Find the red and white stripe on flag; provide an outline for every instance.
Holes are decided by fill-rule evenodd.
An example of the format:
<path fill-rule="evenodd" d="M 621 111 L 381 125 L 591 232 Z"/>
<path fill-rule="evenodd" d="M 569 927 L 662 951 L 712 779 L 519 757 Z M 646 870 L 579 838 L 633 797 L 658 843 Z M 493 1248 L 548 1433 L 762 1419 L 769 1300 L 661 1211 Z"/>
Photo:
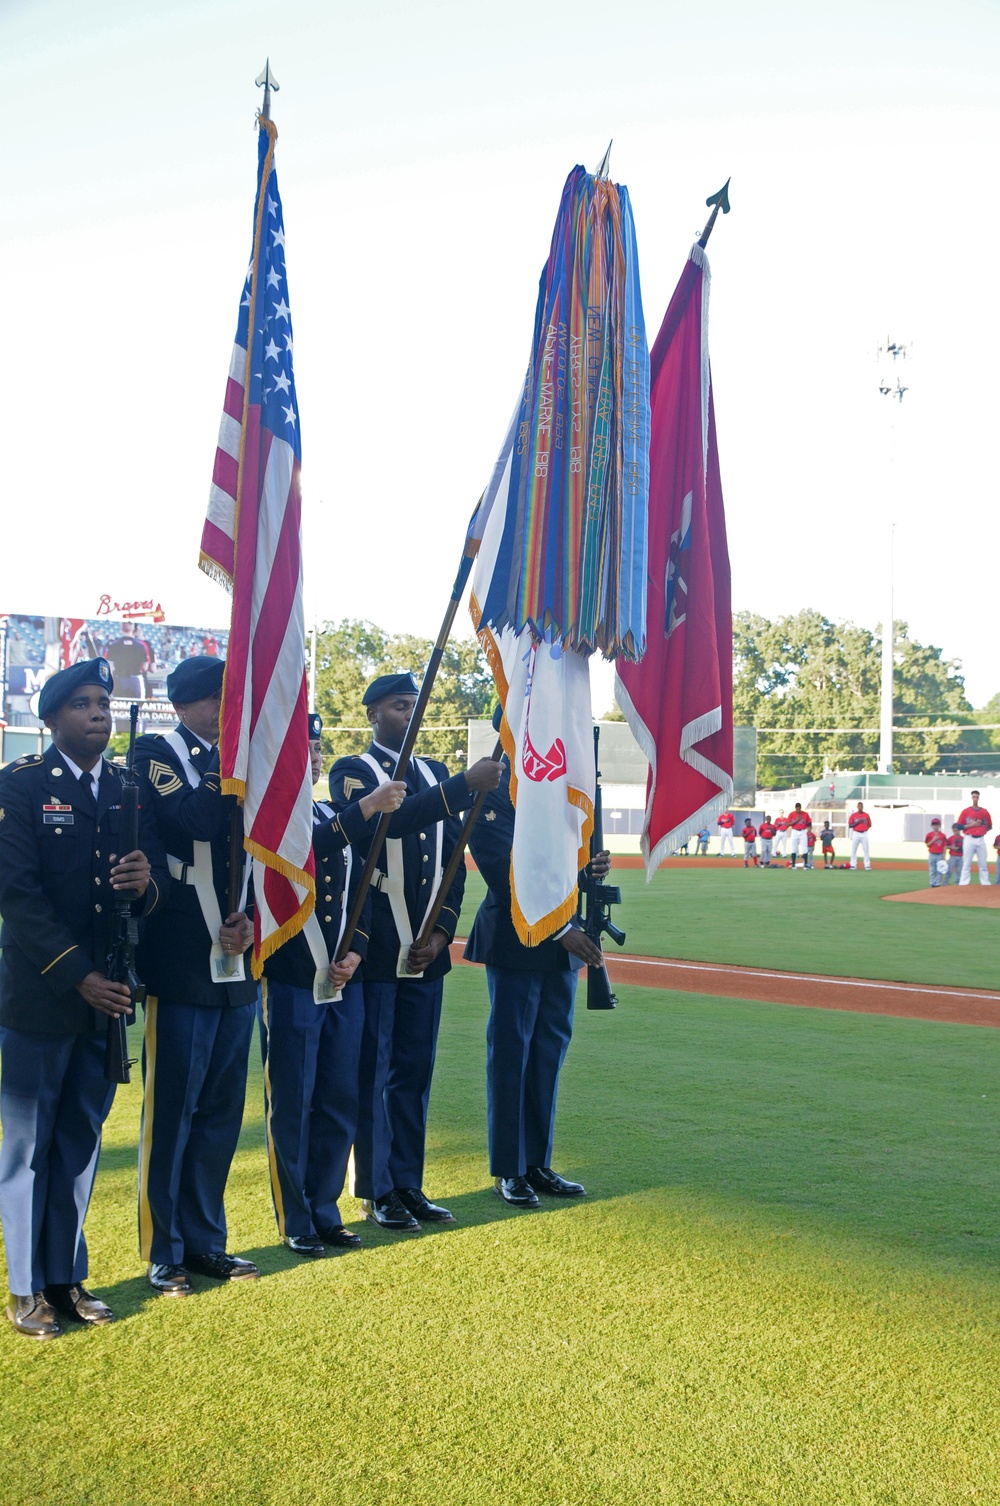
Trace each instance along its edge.
<path fill-rule="evenodd" d="M 260 156 L 253 250 L 228 380 L 201 552 L 201 568 L 231 589 L 233 601 L 221 716 L 220 753 L 223 791 L 236 794 L 243 805 L 244 844 L 254 861 L 255 937 L 253 971 L 259 978 L 265 958 L 303 927 L 316 902 L 312 845 L 312 781 L 309 763 L 301 541 L 300 468 L 297 407 L 293 382 L 291 326 L 286 297 L 283 218 L 273 167 L 275 127 L 261 118 Z"/>
<path fill-rule="evenodd" d="M 733 790 L 732 681 L 732 631 L 729 563 L 708 350 L 709 264 L 703 248 L 695 244 L 675 290 L 651 354 L 651 416 L 647 636 L 647 650 L 639 664 L 619 661 L 615 696 L 650 764 L 642 842 L 648 882 L 659 863 L 731 802 Z"/>

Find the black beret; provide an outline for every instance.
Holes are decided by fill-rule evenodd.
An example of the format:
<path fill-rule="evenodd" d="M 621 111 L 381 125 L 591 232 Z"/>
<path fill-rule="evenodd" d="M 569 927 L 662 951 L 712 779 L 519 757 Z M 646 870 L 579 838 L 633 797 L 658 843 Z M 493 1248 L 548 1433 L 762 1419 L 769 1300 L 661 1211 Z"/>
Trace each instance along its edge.
<path fill-rule="evenodd" d="M 322 717 L 316 712 L 310 712 L 308 715 L 308 741 L 316 741 L 321 737 L 323 726 Z"/>
<path fill-rule="evenodd" d="M 77 690 L 86 685 L 95 684 L 106 690 L 109 696 L 114 692 L 114 682 L 109 663 L 105 658 L 94 658 L 81 661 L 67 669 L 58 672 L 47 680 L 39 693 L 38 708 L 39 719 L 44 721 L 48 715 L 57 711 Z"/>
<path fill-rule="evenodd" d="M 226 661 L 214 655 L 200 655 L 182 660 L 166 679 L 167 696 L 174 704 L 187 705 L 214 695 L 222 686 Z"/>
<path fill-rule="evenodd" d="M 363 706 L 369 706 L 391 695 L 402 694 L 418 694 L 420 686 L 411 672 L 380 675 L 367 688 L 362 699 Z"/>

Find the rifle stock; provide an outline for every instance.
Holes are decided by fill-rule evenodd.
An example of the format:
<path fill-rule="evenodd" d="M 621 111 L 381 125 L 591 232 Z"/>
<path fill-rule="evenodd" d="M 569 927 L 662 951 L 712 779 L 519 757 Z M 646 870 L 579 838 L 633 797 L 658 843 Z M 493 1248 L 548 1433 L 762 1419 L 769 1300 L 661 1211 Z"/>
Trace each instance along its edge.
<path fill-rule="evenodd" d="M 131 1080 L 130 1068 L 136 1062 L 129 1058 L 127 1028 L 134 1021 L 136 1005 L 145 1003 L 146 991 L 135 970 L 135 950 L 138 940 L 138 923 L 131 910 L 132 903 L 139 897 L 136 890 L 115 890 L 113 898 L 106 974 L 111 981 L 125 984 L 129 988 L 131 1003 L 130 1011 L 109 1021 L 106 1036 L 104 1074 L 106 1081 L 125 1084 Z M 128 753 L 122 783 L 119 859 L 138 849 L 138 785 L 134 770 L 134 749 L 139 706 L 134 701 L 130 708 L 130 732 Z"/>

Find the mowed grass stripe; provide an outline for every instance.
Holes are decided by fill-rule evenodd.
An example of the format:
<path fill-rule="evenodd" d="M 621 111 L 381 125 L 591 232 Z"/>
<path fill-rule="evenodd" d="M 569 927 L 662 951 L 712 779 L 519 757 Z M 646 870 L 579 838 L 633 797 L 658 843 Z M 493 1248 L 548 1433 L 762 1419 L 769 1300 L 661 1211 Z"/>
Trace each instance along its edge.
<path fill-rule="evenodd" d="M 746 870 L 706 859 L 704 869 L 662 867 L 648 886 L 641 870 L 613 869 L 612 881 L 622 889 L 623 904 L 615 908 L 614 919 L 627 933 L 625 953 L 826 975 L 991 990 L 1000 988 L 1000 911 L 885 903 L 881 896 L 927 887 L 926 867 L 910 873 L 896 871 Z M 486 888 L 478 872 L 469 873 L 462 921 L 469 925 Z"/>
<path fill-rule="evenodd" d="M 1000 1237 L 994 1160 L 1000 1121 L 998 1032 L 625 988 L 615 1014 L 579 1014 L 563 1084 L 555 1165 L 588 1183 L 586 1202 L 514 1215 L 487 1190 L 482 1073 L 486 1009 L 483 973 L 463 969 L 449 982 L 434 1099 L 428 1192 L 447 1199 L 462 1221 L 456 1228 L 395 1241 L 363 1225 L 363 1253 L 306 1264 L 279 1249 L 269 1203 L 257 1058 L 229 1204 L 232 1249 L 261 1259 L 263 1280 L 236 1289 L 201 1283 L 198 1297 L 172 1302 L 147 1296 L 134 1249 L 134 1166 L 139 1092 L 135 1083 L 116 1102 L 90 1223 L 94 1283 L 127 1318 L 115 1327 L 36 1348 L 6 1333 L 0 1352 L 5 1439 L 4 1502 L 279 1503 L 608 1503 L 909 1503 L 1000 1498 L 995 1419 L 1000 1363 Z"/>

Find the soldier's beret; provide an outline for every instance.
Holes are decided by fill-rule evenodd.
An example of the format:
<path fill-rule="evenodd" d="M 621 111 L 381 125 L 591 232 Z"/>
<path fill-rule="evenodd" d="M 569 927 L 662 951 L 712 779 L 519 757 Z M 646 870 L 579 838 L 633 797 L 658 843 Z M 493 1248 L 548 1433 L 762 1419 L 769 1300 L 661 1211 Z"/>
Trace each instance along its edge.
<path fill-rule="evenodd" d="M 418 694 L 420 687 L 412 672 L 380 675 L 367 688 L 362 699 L 362 704 L 367 707 L 391 695 L 402 694 Z"/>
<path fill-rule="evenodd" d="M 51 714 L 55 712 L 81 687 L 92 684 L 97 685 L 106 690 L 109 696 L 113 693 L 114 683 L 109 662 L 103 658 L 86 659 L 55 674 L 46 681 L 39 695 L 38 706 L 38 718 L 43 721 Z"/>
<path fill-rule="evenodd" d="M 166 679 L 167 696 L 173 704 L 187 705 L 214 695 L 222 686 L 226 661 L 214 655 L 200 655 L 182 660 Z"/>
<path fill-rule="evenodd" d="M 310 712 L 308 715 L 308 741 L 316 741 L 321 737 L 323 726 L 322 717 L 316 712 Z"/>

